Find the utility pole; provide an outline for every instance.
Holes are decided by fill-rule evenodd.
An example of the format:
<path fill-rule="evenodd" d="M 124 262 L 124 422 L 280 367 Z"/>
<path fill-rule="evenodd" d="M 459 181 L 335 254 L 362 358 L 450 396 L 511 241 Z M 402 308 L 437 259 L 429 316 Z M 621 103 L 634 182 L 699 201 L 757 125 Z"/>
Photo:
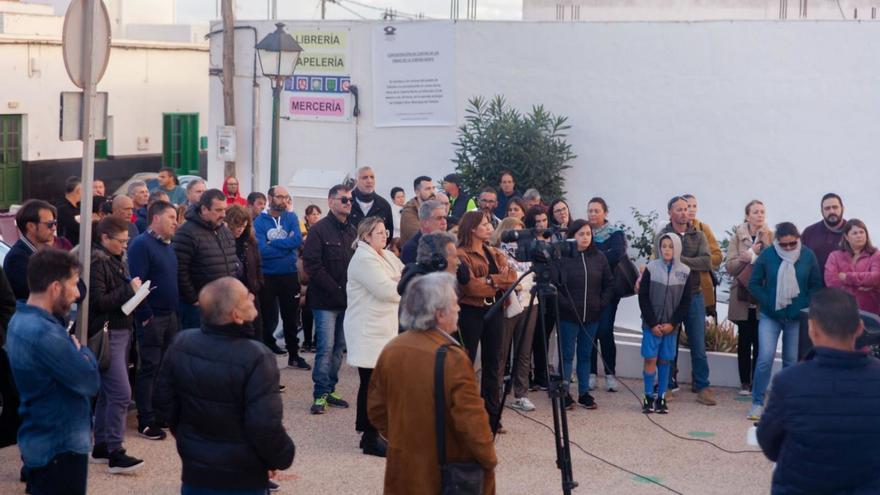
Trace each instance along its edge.
<path fill-rule="evenodd" d="M 233 0 L 222 0 L 223 42 L 222 59 L 223 57 L 223 90 L 224 112 L 224 125 L 235 127 L 234 84 L 234 77 L 235 73 L 234 62 L 235 39 L 234 38 L 234 26 L 235 22 Z M 236 175 L 236 165 L 235 161 L 226 161 L 224 165 L 224 176 L 232 176 Z"/>
<path fill-rule="evenodd" d="M 325 20 L 326 10 L 326 1 L 328 0 L 321 0 L 321 20 Z"/>

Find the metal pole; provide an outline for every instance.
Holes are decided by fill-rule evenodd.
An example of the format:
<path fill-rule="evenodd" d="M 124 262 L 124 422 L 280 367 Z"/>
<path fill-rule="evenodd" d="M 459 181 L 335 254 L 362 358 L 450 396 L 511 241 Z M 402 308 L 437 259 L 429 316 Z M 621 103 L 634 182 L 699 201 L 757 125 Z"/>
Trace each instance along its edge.
<path fill-rule="evenodd" d="M 270 175 L 270 187 L 274 186 L 279 184 L 278 180 L 279 170 L 279 138 L 280 116 L 280 98 L 283 87 L 283 81 L 279 78 L 273 81 L 273 98 L 271 156 Z"/>
<path fill-rule="evenodd" d="M 83 87 L 82 131 L 83 147 L 83 154 L 81 176 L 81 192 L 79 254 L 81 269 L 80 276 L 84 283 L 88 294 L 90 282 L 90 266 L 91 256 L 93 188 L 95 135 L 94 137 L 96 85 L 93 60 L 94 44 L 94 24 L 98 0 L 86 0 L 83 24 L 83 50 L 82 57 L 84 70 Z M 89 298 L 85 297 L 78 306 L 77 325 L 80 344 L 87 345 Z"/>

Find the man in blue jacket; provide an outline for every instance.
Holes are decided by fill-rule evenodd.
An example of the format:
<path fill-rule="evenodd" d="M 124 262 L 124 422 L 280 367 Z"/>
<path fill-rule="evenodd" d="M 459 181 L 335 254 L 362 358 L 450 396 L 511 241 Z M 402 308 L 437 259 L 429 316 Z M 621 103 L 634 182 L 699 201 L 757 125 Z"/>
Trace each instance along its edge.
<path fill-rule="evenodd" d="M 302 243 L 299 220 L 295 213 L 287 211 L 287 205 L 291 198 L 287 189 L 282 186 L 274 186 L 268 190 L 268 208 L 254 220 L 254 228 L 261 254 L 264 283 L 260 296 L 260 303 L 263 320 L 263 341 L 274 353 L 281 355 L 285 353 L 276 345 L 273 334 L 278 322 L 278 308 L 280 308 L 285 344 L 287 348 L 289 367 L 299 369 L 310 370 L 311 366 L 298 355 L 298 319 L 300 288 L 297 270 L 297 252 Z"/>
<path fill-rule="evenodd" d="M 806 361 L 780 371 L 774 379 L 769 401 L 758 426 L 757 434 L 759 443 L 766 456 L 777 463 L 772 482 L 772 494 L 880 494 L 880 423 L 877 419 L 877 412 L 880 408 L 880 362 L 862 350 L 855 350 L 855 341 L 864 329 L 855 298 L 839 289 L 821 289 L 812 296 L 809 312 L 809 331 L 814 347 Z"/>
<path fill-rule="evenodd" d="M 99 387 L 99 374 L 94 354 L 66 330 L 59 318 L 65 318 L 78 296 L 79 264 L 71 254 L 55 249 L 40 250 L 30 258 L 27 275 L 30 292 L 27 302 L 19 301 L 9 326 L 5 348 L 21 399 L 22 424 L 18 432 L 19 447 L 28 475 L 30 494 L 86 494 L 88 455 L 91 448 L 91 398 L 96 395 Z"/>

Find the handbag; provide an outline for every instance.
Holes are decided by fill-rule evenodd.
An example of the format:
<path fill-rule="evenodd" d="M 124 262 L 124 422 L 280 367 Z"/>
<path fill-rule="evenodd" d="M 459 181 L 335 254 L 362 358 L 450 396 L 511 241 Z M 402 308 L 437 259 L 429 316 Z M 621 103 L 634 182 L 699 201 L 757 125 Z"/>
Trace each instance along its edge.
<path fill-rule="evenodd" d="M 109 322 L 105 321 L 101 330 L 92 336 L 88 337 L 87 345 L 94 354 L 98 364 L 98 369 L 102 372 L 110 368 L 110 354 L 109 333 L 108 328 Z"/>
<path fill-rule="evenodd" d="M 635 287 L 636 281 L 639 276 L 639 272 L 638 268 L 632 260 L 625 256 L 615 265 L 613 270 L 614 282 L 614 291 L 617 297 L 624 298 L 632 296 L 636 294 Z"/>
<path fill-rule="evenodd" d="M 748 264 L 736 275 L 735 279 L 738 286 L 737 293 L 737 300 L 750 303 L 748 304 L 757 304 L 757 300 L 752 296 L 748 290 L 748 284 L 752 274 L 753 268 L 753 264 Z"/>
<path fill-rule="evenodd" d="M 481 495 L 483 491 L 484 471 L 481 465 L 475 461 L 454 463 L 446 463 L 445 431 L 445 409 L 444 364 L 449 345 L 447 344 L 438 348 L 435 361 L 434 384 L 435 408 L 435 427 L 437 440 L 438 456 L 441 472 L 441 495 Z"/>

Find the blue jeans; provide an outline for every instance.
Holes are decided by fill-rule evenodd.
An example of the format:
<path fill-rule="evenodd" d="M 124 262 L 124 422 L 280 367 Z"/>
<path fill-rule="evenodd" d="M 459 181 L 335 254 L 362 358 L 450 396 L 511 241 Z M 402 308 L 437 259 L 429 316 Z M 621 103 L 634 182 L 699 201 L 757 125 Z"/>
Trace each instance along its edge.
<path fill-rule="evenodd" d="M 599 326 L 599 322 L 586 323 L 582 326 L 575 322 L 560 319 L 559 326 L 559 335 L 562 345 L 562 376 L 565 381 L 570 381 L 572 371 L 573 359 L 577 354 L 577 369 L 578 395 L 584 395 L 589 389 L 590 363 L 593 343 Z"/>
<path fill-rule="evenodd" d="M 254 490 L 218 490 L 187 485 L 183 485 L 181 489 L 181 495 L 265 495 L 268 493 L 268 489 Z"/>
<path fill-rule="evenodd" d="M 754 405 L 764 405 L 765 393 L 770 381 L 775 356 L 780 333 L 782 333 L 783 343 L 782 350 L 783 368 L 793 365 L 797 359 L 800 320 L 796 319 L 788 320 L 780 320 L 769 317 L 763 313 L 759 313 L 758 333 L 758 344 L 759 351 L 757 363 L 755 369 L 752 393 Z"/>
<path fill-rule="evenodd" d="M 333 392 L 338 381 L 338 371 L 341 365 L 345 348 L 345 340 L 343 326 L 345 311 L 333 310 L 314 309 L 315 336 L 316 342 L 316 353 L 312 377 L 314 384 L 313 395 L 315 399 Z"/>
<path fill-rule="evenodd" d="M 688 314 L 684 322 L 691 354 L 692 370 L 694 377 L 694 384 L 695 388 L 698 392 L 710 386 L 709 377 L 709 369 L 708 360 L 706 352 L 705 335 L 706 313 L 703 294 L 698 291 L 692 298 Z"/>
<path fill-rule="evenodd" d="M 95 408 L 95 414 L 94 435 L 96 444 L 106 444 L 108 451 L 112 452 L 122 447 L 125 430 L 125 423 L 128 407 L 131 401 L 132 389 L 129 381 L 128 370 L 129 347 L 132 334 L 131 329 L 114 329 L 109 331 L 110 363 L 109 368 L 101 373 L 101 386 Z"/>

